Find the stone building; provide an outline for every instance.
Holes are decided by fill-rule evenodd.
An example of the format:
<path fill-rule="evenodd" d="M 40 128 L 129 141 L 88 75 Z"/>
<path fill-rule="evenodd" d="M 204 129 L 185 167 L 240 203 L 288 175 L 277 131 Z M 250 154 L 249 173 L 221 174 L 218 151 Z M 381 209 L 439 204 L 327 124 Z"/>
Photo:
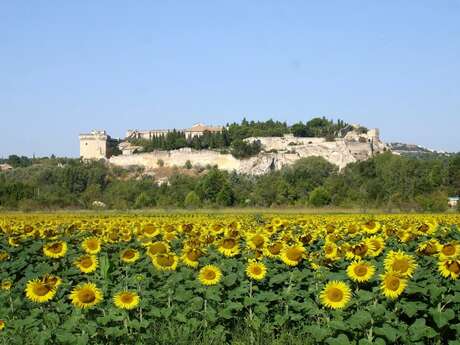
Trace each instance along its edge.
<path fill-rule="evenodd" d="M 89 133 L 84 133 L 79 135 L 80 145 L 80 156 L 84 159 L 103 159 L 107 158 L 108 154 L 108 143 L 109 137 L 105 131 L 101 130 L 94 130 Z"/>
<path fill-rule="evenodd" d="M 222 132 L 223 128 L 222 126 L 210 126 L 199 123 L 194 125 L 190 128 L 182 129 L 164 129 L 142 130 L 128 130 L 126 134 L 126 139 L 145 139 L 150 140 L 156 137 L 162 136 L 174 131 L 175 130 L 178 132 L 183 132 L 187 138 L 192 138 L 196 136 L 201 136 L 207 131 L 213 133 Z"/>

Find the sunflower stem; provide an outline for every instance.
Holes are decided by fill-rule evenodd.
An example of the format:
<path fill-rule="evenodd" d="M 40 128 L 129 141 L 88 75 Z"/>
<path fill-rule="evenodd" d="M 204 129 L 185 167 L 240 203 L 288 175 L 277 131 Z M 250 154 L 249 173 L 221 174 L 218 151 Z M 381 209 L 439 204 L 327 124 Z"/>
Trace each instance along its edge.
<path fill-rule="evenodd" d="M 253 284 L 251 280 L 249 283 L 249 296 L 252 304 L 253 291 Z M 251 322 L 253 319 L 252 305 L 251 303 L 249 306 L 249 315 Z"/>

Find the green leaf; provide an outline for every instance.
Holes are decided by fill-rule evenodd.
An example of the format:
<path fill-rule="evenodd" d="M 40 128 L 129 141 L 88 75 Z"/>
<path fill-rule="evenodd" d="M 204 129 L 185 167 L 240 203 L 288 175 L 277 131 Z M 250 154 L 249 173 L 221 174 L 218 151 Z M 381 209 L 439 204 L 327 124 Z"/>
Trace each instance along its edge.
<path fill-rule="evenodd" d="M 425 338 L 432 338 L 437 335 L 437 332 L 427 325 L 426 327 L 426 323 L 425 319 L 421 318 L 419 319 L 418 319 L 409 327 L 409 331 L 410 337 L 412 341 L 417 341 L 421 340 Z"/>
<path fill-rule="evenodd" d="M 230 273 L 230 274 L 225 276 L 222 280 L 223 285 L 229 287 L 235 284 L 235 283 L 237 279 L 237 275 L 234 273 Z"/>
<path fill-rule="evenodd" d="M 407 316 L 412 317 L 416 315 L 418 311 L 422 311 L 426 309 L 426 304 L 425 304 L 421 302 L 403 302 L 399 304 L 402 310 Z"/>
<path fill-rule="evenodd" d="M 305 329 L 308 333 L 310 333 L 317 342 L 321 342 L 322 341 L 327 337 L 331 335 L 331 334 L 330 330 L 325 327 L 323 327 L 316 325 L 312 325 L 310 326 L 306 326 Z"/>
<path fill-rule="evenodd" d="M 430 308 L 429 312 L 432 317 L 438 328 L 441 328 L 448 324 L 450 320 L 451 320 L 455 317 L 455 313 L 452 309 L 448 309 L 444 311 L 440 311 L 436 308 Z"/>
<path fill-rule="evenodd" d="M 334 338 L 329 338 L 325 341 L 329 344 L 332 345 L 347 345 L 351 344 L 348 338 L 345 334 L 341 334 Z"/>
<path fill-rule="evenodd" d="M 381 327 L 378 327 L 374 328 L 374 333 L 377 335 L 383 336 L 388 340 L 393 343 L 395 342 L 398 337 L 398 335 L 399 331 L 396 329 L 387 324 L 385 324 Z"/>
<path fill-rule="evenodd" d="M 372 317 L 370 313 L 366 311 L 360 310 L 353 314 L 352 315 L 348 321 L 348 324 L 353 328 L 357 329 L 361 329 L 371 323 Z"/>

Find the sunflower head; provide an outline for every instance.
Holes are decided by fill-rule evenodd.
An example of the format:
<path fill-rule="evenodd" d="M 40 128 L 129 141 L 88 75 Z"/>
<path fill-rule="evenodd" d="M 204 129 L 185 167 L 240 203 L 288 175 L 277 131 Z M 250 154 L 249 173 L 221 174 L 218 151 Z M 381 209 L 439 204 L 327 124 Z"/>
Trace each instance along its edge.
<path fill-rule="evenodd" d="M 94 255 L 84 255 L 77 259 L 74 263 L 76 267 L 80 269 L 81 272 L 85 273 L 89 273 L 93 272 L 97 269 L 98 265 L 98 260 L 96 256 Z"/>
<path fill-rule="evenodd" d="M 175 255 L 171 253 L 163 253 L 155 255 L 152 259 L 152 262 L 155 267 L 160 270 L 165 271 L 172 271 L 176 270 L 178 262 L 178 257 Z"/>
<path fill-rule="evenodd" d="M 199 281 L 204 285 L 216 285 L 220 280 L 222 276 L 221 270 L 216 266 L 212 265 L 208 265 L 201 268 L 201 269 L 198 276 Z"/>
<path fill-rule="evenodd" d="M 451 260 L 447 259 L 439 262 L 438 267 L 439 270 L 442 276 L 446 278 L 450 278 L 453 280 L 457 280 L 460 275 L 460 260 Z"/>
<path fill-rule="evenodd" d="M 139 304 L 140 300 L 140 297 L 134 292 L 125 291 L 121 291 L 116 294 L 113 298 L 113 303 L 114 301 L 115 306 L 121 309 L 126 309 L 128 310 L 136 308 Z"/>
<path fill-rule="evenodd" d="M 102 291 L 93 283 L 86 283 L 77 286 L 71 291 L 70 297 L 72 304 L 77 307 L 83 309 L 90 308 L 102 301 L 103 297 Z"/>
<path fill-rule="evenodd" d="M 351 279 L 358 282 L 366 282 L 370 280 L 374 274 L 375 272 L 375 267 L 362 261 L 355 261 L 348 266 L 347 270 L 347 274 L 350 278 Z"/>
<path fill-rule="evenodd" d="M 403 277 L 411 277 L 414 271 L 415 271 L 416 265 L 415 261 L 413 257 L 401 251 L 390 251 L 384 261 L 384 266 L 387 271 L 394 272 L 398 274 Z"/>
<path fill-rule="evenodd" d="M 254 261 L 250 261 L 246 268 L 246 275 L 252 279 L 254 280 L 258 280 L 259 281 L 264 279 L 266 275 L 267 271 L 267 269 L 265 265 L 261 262 Z"/>
<path fill-rule="evenodd" d="M 320 295 L 321 303 L 327 307 L 334 309 L 341 309 L 345 307 L 351 298 L 351 291 L 347 284 L 343 282 L 339 281 L 331 281 L 325 286 Z"/>
<path fill-rule="evenodd" d="M 1 331 L 5 328 L 5 324 L 4 320 L 1 320 L 0 318 L 0 331 Z"/>
<path fill-rule="evenodd" d="M 28 281 L 25 291 L 26 293 L 26 297 L 30 300 L 37 303 L 43 303 L 47 302 L 53 298 L 56 292 L 56 288 L 49 285 L 38 279 L 33 279 L 35 280 Z"/>
<path fill-rule="evenodd" d="M 5 279 L 1 281 L 0 288 L 3 290 L 10 290 L 12 286 L 12 281 L 9 279 Z"/>
<path fill-rule="evenodd" d="M 82 247 L 86 253 L 91 254 L 96 254 L 100 252 L 101 248 L 101 241 L 99 238 L 95 237 L 91 237 L 86 239 L 82 242 Z"/>
<path fill-rule="evenodd" d="M 127 248 L 120 253 L 120 260 L 126 263 L 133 263 L 137 261 L 140 257 L 140 255 L 139 251 L 131 248 Z"/>
<path fill-rule="evenodd" d="M 54 241 L 56 242 L 49 243 L 44 245 L 43 250 L 44 254 L 48 257 L 55 258 L 59 258 L 64 257 L 67 251 L 67 243 L 63 241 Z"/>
<path fill-rule="evenodd" d="M 290 266 L 297 266 L 303 258 L 305 253 L 305 249 L 301 246 L 292 246 L 284 248 L 281 254 L 281 258 L 284 263 Z"/>
<path fill-rule="evenodd" d="M 382 281 L 380 287 L 383 293 L 387 298 L 392 299 L 396 299 L 403 292 L 407 285 L 407 280 L 401 277 L 401 275 L 395 272 L 388 272 L 380 276 Z"/>

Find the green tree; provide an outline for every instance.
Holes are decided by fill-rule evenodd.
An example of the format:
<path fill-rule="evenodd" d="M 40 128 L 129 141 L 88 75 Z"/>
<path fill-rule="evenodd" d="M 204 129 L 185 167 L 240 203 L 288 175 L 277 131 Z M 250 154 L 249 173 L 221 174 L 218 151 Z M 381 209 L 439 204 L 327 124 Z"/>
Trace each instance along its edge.
<path fill-rule="evenodd" d="M 316 188 L 310 193 L 309 198 L 309 202 L 312 206 L 319 207 L 325 206 L 330 204 L 331 200 L 331 196 L 329 191 L 325 188 L 321 186 Z"/>
<path fill-rule="evenodd" d="M 191 191 L 186 195 L 185 199 L 184 204 L 186 208 L 192 209 L 199 208 L 201 205 L 201 201 L 198 195 L 195 191 Z"/>

